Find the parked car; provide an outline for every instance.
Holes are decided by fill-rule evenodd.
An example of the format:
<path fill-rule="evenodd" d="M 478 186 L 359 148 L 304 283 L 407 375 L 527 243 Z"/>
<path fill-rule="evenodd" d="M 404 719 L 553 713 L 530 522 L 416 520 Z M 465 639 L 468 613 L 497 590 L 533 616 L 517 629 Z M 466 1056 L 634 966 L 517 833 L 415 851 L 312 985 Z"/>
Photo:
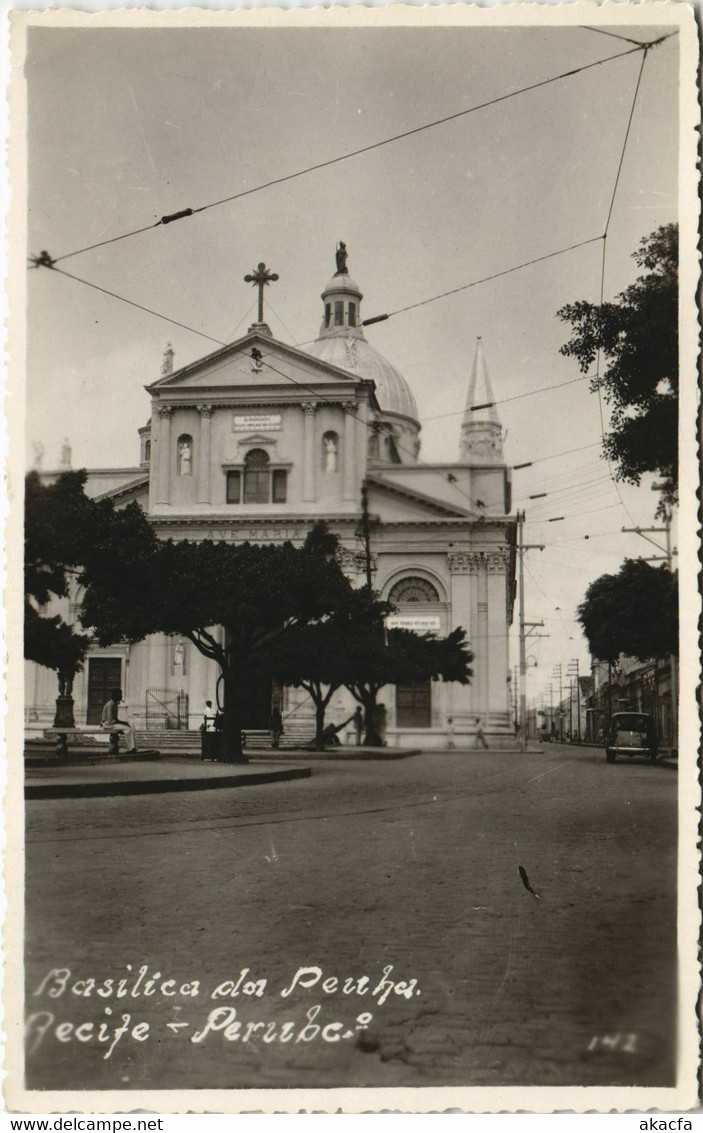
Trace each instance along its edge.
<path fill-rule="evenodd" d="M 658 756 L 658 736 L 654 718 L 649 714 L 630 712 L 614 713 L 605 738 L 605 747 L 606 759 L 608 763 L 614 762 L 617 755 L 626 755 L 630 757 L 637 755 L 644 756 L 655 762 Z"/>

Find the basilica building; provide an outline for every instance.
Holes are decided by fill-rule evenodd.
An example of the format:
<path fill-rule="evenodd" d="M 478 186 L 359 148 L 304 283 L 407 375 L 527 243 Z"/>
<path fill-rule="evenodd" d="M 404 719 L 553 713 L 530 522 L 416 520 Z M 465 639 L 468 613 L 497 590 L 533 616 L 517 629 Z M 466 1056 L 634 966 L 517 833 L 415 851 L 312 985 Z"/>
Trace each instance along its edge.
<path fill-rule="evenodd" d="M 484 733 L 498 743 L 514 734 L 510 702 L 508 642 L 515 592 L 515 517 L 511 515 L 510 476 L 503 457 L 502 434 L 480 338 L 473 359 L 467 359 L 467 406 L 456 442 L 456 459 L 430 464 L 420 459 L 421 427 L 414 395 L 405 377 L 367 341 L 363 324 L 361 289 L 348 272 L 346 247 L 339 245 L 335 273 L 323 289 L 320 336 L 303 350 L 275 339 L 264 318 L 263 290 L 270 276 L 263 263 L 247 280 L 259 286 L 259 317 L 243 337 L 183 367 L 174 369 L 172 351 L 166 351 L 161 375 L 145 387 L 151 402 L 150 418 L 139 432 L 139 464 L 129 468 L 91 470 L 86 489 L 91 496 L 111 498 L 118 507 L 137 500 L 162 538 L 301 544 L 313 523 L 323 518 L 341 540 L 344 570 L 356 586 L 366 583 L 367 558 L 360 532 L 367 517 L 373 587 L 398 608 L 388 624 L 441 635 L 464 626 L 474 657 L 470 685 L 434 682 L 419 686 L 384 688 L 379 697 L 386 706 L 388 745 L 470 748 L 479 719 Z M 76 725 L 97 723 L 111 687 L 122 687 L 127 710 L 139 729 L 199 727 L 206 700 L 215 701 L 218 670 L 186 639 L 154 635 L 139 643 L 92 649 L 74 687 Z M 250 698 L 246 730 L 268 729 L 272 703 L 279 704 L 288 733 L 314 732 L 312 707 L 303 691 L 267 685 Z M 56 693 L 56 674 L 27 662 L 26 695 L 28 719 L 50 725 Z M 346 690 L 337 692 L 327 719 L 341 724 L 356 707 Z M 64 617 L 74 620 L 81 601 L 77 593 Z"/>

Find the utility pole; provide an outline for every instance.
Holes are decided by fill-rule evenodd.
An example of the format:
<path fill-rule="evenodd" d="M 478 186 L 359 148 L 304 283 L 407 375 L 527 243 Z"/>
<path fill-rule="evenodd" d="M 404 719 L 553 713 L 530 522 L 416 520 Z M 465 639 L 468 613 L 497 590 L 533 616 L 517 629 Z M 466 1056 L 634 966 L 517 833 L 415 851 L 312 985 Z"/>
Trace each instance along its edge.
<path fill-rule="evenodd" d="M 526 628 L 531 628 L 543 626 L 543 622 L 525 622 L 524 587 L 524 552 L 531 549 L 543 550 L 545 545 L 525 545 L 524 540 L 525 511 L 517 511 L 517 545 L 519 576 L 518 580 L 519 598 L 519 651 L 520 685 L 518 728 L 519 748 L 524 751 L 527 746 L 526 704 L 526 675 L 527 671 L 526 656 Z"/>
<path fill-rule="evenodd" d="M 370 544 L 370 529 L 368 507 L 368 491 L 366 481 L 362 483 L 361 496 L 362 507 L 361 526 L 361 534 L 364 544 L 364 551 L 366 582 L 367 588 L 370 595 L 372 588 L 372 566 Z"/>
<path fill-rule="evenodd" d="M 643 561 L 650 562 L 665 561 L 671 573 L 673 565 L 673 557 L 678 554 L 677 548 L 671 548 L 671 530 L 672 510 L 671 506 L 663 503 L 663 525 L 659 527 L 644 528 L 640 527 L 628 528 L 623 527 L 622 531 L 628 533 L 636 533 L 651 543 L 659 550 L 665 552 L 661 555 L 644 557 Z M 670 655 L 670 670 L 673 736 L 674 746 L 678 748 L 678 677 L 675 656 Z M 649 534 L 663 534 L 665 538 L 665 547 L 661 547 L 654 539 L 649 538 Z M 652 490 L 660 490 L 665 486 L 660 484 L 652 484 Z"/>
<path fill-rule="evenodd" d="M 562 708 L 563 694 L 562 664 L 560 663 L 554 667 L 553 676 L 553 680 L 558 678 L 559 686 L 559 699 L 558 703 L 559 723 L 559 736 L 560 742 L 563 738 Z"/>
<path fill-rule="evenodd" d="M 554 725 L 553 710 L 553 688 L 550 682 L 548 687 L 549 699 L 549 732 L 550 738 L 553 734 Z"/>
<path fill-rule="evenodd" d="M 578 659 L 572 659 L 569 665 L 568 674 L 574 679 L 576 688 L 577 715 L 576 734 L 577 742 L 581 741 L 580 724 L 580 682 L 579 663 Z M 571 711 L 571 698 L 570 700 L 570 713 Z M 573 726 L 571 730 L 573 731 Z"/>

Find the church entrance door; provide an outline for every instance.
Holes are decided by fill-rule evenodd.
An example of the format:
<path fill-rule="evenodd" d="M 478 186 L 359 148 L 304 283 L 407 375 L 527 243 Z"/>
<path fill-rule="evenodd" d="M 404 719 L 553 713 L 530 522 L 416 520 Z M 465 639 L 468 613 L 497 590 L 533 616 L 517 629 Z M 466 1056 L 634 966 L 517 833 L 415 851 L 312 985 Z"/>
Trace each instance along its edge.
<path fill-rule="evenodd" d="M 122 667 L 120 658 L 109 657 L 105 658 L 88 658 L 88 702 L 86 724 L 91 725 L 97 725 L 101 723 L 103 707 L 109 698 L 113 689 L 121 688 L 121 679 Z"/>
<path fill-rule="evenodd" d="M 431 681 L 427 680 L 418 684 L 396 686 L 396 726 L 400 728 L 429 728 L 431 724 Z"/>

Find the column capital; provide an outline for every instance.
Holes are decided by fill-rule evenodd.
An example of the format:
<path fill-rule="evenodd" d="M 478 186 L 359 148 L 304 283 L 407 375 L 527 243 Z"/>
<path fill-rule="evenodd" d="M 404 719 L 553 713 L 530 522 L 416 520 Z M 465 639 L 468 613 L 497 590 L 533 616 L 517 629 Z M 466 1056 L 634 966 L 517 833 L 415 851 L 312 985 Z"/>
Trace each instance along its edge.
<path fill-rule="evenodd" d="M 353 400 L 349 400 L 342 403 L 342 407 L 345 413 L 350 414 L 355 414 L 357 410 L 359 405 L 358 401 Z"/>
<path fill-rule="evenodd" d="M 449 569 L 451 574 L 477 574 L 483 560 L 481 554 L 477 552 L 450 552 L 448 555 Z"/>
<path fill-rule="evenodd" d="M 508 569 L 510 561 L 510 552 L 509 548 L 506 547 L 493 550 L 485 553 L 486 567 L 488 573 L 497 574 L 504 574 Z"/>
<path fill-rule="evenodd" d="M 488 551 L 456 552 L 449 552 L 448 558 L 450 573 L 455 574 L 475 574 L 482 568 L 491 574 L 503 574 L 508 570 L 510 559 L 510 550 L 506 547 Z"/>
<path fill-rule="evenodd" d="M 205 404 L 201 405 L 197 405 L 197 411 L 201 417 L 208 418 L 213 415 L 213 406 L 210 404 Z"/>
<path fill-rule="evenodd" d="M 342 570 L 361 574 L 365 572 L 366 568 L 366 554 L 362 551 L 354 551 L 343 547 L 338 550 L 337 556 L 337 560 Z M 370 558 L 370 564 L 372 572 L 376 572 L 378 568 L 378 562 L 376 553 L 371 553 Z"/>
<path fill-rule="evenodd" d="M 173 415 L 174 407 L 170 405 L 159 406 L 158 412 L 161 417 L 165 418 L 169 418 Z"/>
<path fill-rule="evenodd" d="M 306 416 L 310 416 L 314 415 L 317 407 L 317 403 L 313 401 L 302 402 L 301 405 L 303 410 Z"/>

